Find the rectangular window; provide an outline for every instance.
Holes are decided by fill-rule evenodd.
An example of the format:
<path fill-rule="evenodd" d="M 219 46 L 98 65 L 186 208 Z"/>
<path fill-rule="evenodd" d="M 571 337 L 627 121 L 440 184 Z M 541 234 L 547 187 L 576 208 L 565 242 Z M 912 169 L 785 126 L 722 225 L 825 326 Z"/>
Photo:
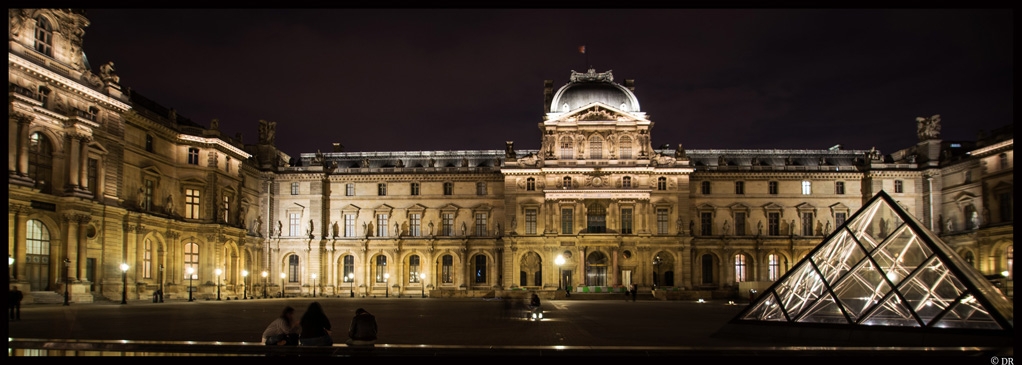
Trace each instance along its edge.
<path fill-rule="evenodd" d="M 199 219 L 200 190 L 195 189 L 185 189 L 185 219 Z"/>
<path fill-rule="evenodd" d="M 837 212 L 839 213 L 835 213 L 836 228 L 841 226 L 845 223 L 846 217 L 846 213 L 842 212 Z"/>
<path fill-rule="evenodd" d="M 657 208 L 656 211 L 657 229 L 657 233 L 663 235 L 669 234 L 668 221 L 668 209 L 664 208 Z"/>
<path fill-rule="evenodd" d="M 768 212 L 768 235 L 772 236 L 776 236 L 780 235 L 780 229 L 779 231 L 780 223 L 780 214 L 777 212 Z"/>
<path fill-rule="evenodd" d="M 354 277 L 354 256 L 350 255 L 346 255 L 343 259 L 343 279 L 342 277 L 343 282 L 349 283 L 353 281 Z M 349 290 L 354 290 L 352 289 L 349 288 Z"/>
<path fill-rule="evenodd" d="M 633 214 L 631 208 L 621 209 L 621 234 L 633 234 Z"/>
<path fill-rule="evenodd" d="M 184 278 L 193 280 L 198 279 L 199 253 L 199 245 L 193 242 L 185 244 L 183 257 L 184 259 Z M 188 274 L 190 268 L 191 275 Z"/>
<path fill-rule="evenodd" d="M 900 180 L 896 180 L 895 182 L 894 180 L 894 185 L 895 193 L 904 193 L 903 182 Z"/>
<path fill-rule="evenodd" d="M 802 214 L 802 236 L 813 236 L 814 234 L 813 227 L 814 229 L 814 214 L 806 212 Z"/>
<path fill-rule="evenodd" d="M 377 283 L 387 283 L 388 279 L 385 274 L 387 274 L 387 257 L 382 255 L 376 257 L 375 279 Z"/>
<path fill-rule="evenodd" d="M 774 181 L 770 181 L 769 183 L 768 181 L 768 188 L 769 194 L 774 195 L 778 194 L 778 182 Z"/>
<path fill-rule="evenodd" d="M 744 194 L 744 182 L 742 181 L 738 181 L 736 182 L 735 183 L 735 194 L 740 195 Z"/>
<path fill-rule="evenodd" d="M 485 284 L 487 281 L 487 268 L 486 256 L 482 255 L 476 255 L 474 260 L 475 264 L 474 266 L 475 271 L 474 275 L 476 284 Z"/>
<path fill-rule="evenodd" d="M 807 180 L 803 180 L 805 181 L 802 181 L 802 194 L 805 195 L 810 195 L 811 193 L 811 182 Z"/>
<path fill-rule="evenodd" d="M 344 214 L 344 237 L 356 237 L 355 214 Z"/>
<path fill-rule="evenodd" d="M 703 195 L 707 195 L 711 194 L 711 185 L 709 181 L 705 181 L 701 182 L 701 192 Z"/>
<path fill-rule="evenodd" d="M 94 196 L 97 192 L 98 182 L 98 159 L 89 158 L 87 168 L 87 188 Z"/>
<path fill-rule="evenodd" d="M 300 213 L 289 213 L 289 236 L 300 236 Z"/>
<path fill-rule="evenodd" d="M 420 187 L 419 183 L 411 183 L 410 188 L 411 194 L 412 196 L 416 196 L 420 195 Z"/>
<path fill-rule="evenodd" d="M 454 236 L 454 213 L 442 213 L 441 216 L 442 223 L 442 227 L 441 236 Z"/>
<path fill-rule="evenodd" d="M 453 283 L 453 257 L 450 255 L 446 255 L 442 257 L 441 281 L 445 284 L 449 284 Z"/>
<path fill-rule="evenodd" d="M 839 182 L 835 182 L 835 194 L 841 195 L 845 194 L 845 186 L 844 182 L 838 181 Z"/>
<path fill-rule="evenodd" d="M 667 178 L 663 177 L 659 177 L 661 178 L 658 178 L 657 186 L 657 190 L 662 191 L 668 190 L 667 189 Z"/>
<path fill-rule="evenodd" d="M 188 151 L 187 159 L 187 163 L 191 165 L 198 165 L 199 163 L 199 149 L 197 148 L 189 148 Z"/>
<path fill-rule="evenodd" d="M 476 187 L 476 194 L 479 196 L 485 196 L 487 193 L 487 186 L 485 182 L 477 182 Z"/>
<path fill-rule="evenodd" d="M 737 282 L 743 282 L 747 281 L 746 270 L 746 260 L 744 255 L 739 254 L 735 256 L 735 278 Z"/>
<path fill-rule="evenodd" d="M 388 216 L 384 214 L 377 215 L 376 224 L 377 225 L 376 229 L 376 233 L 377 237 L 388 237 Z"/>
<path fill-rule="evenodd" d="M 573 234 L 573 209 L 561 209 L 561 234 Z"/>
<path fill-rule="evenodd" d="M 355 185 L 352 183 L 347 183 L 345 187 L 345 195 L 348 196 L 354 196 L 355 194 Z"/>
<path fill-rule="evenodd" d="M 147 238 L 144 242 L 143 265 L 142 271 L 143 277 L 147 279 L 152 278 L 152 240 Z"/>
<path fill-rule="evenodd" d="M 300 191 L 300 186 L 298 182 L 294 182 L 292 183 L 291 184 L 291 195 L 299 195 Z"/>
<path fill-rule="evenodd" d="M 445 182 L 443 185 L 443 194 L 447 196 L 453 195 L 453 183 L 449 182 Z"/>
<path fill-rule="evenodd" d="M 378 185 L 378 196 L 386 196 L 387 194 L 387 186 L 385 183 L 381 183 L 379 184 Z"/>
<path fill-rule="evenodd" d="M 152 211 L 153 200 L 153 196 L 155 192 L 155 181 L 147 179 L 144 182 L 145 187 L 144 190 L 144 199 L 142 203 L 144 210 L 148 211 Z"/>
<path fill-rule="evenodd" d="M 526 190 L 529 191 L 535 191 L 536 187 L 536 180 L 533 178 L 528 178 L 527 181 L 526 186 Z"/>
<path fill-rule="evenodd" d="M 779 278 L 780 274 L 780 261 L 779 256 L 775 254 L 768 255 L 768 279 L 771 281 L 775 281 Z"/>
<path fill-rule="evenodd" d="M 230 196 L 228 195 L 223 195 L 222 208 L 221 206 L 222 212 L 222 213 L 221 217 L 224 223 L 225 222 L 231 222 L 229 221 L 230 213 Z"/>
<path fill-rule="evenodd" d="M 476 236 L 487 236 L 487 213 L 475 213 L 475 230 Z"/>
<path fill-rule="evenodd" d="M 531 235 L 537 234 L 537 225 L 538 209 L 525 209 L 525 233 Z"/>
<path fill-rule="evenodd" d="M 735 235 L 742 236 L 746 235 L 746 212 L 735 212 Z"/>
<path fill-rule="evenodd" d="M 413 213 L 409 215 L 409 234 L 414 237 L 421 237 L 421 214 L 417 213 Z"/>
<path fill-rule="evenodd" d="M 705 236 L 712 235 L 712 213 L 708 212 L 701 212 L 700 215 L 701 234 Z"/>

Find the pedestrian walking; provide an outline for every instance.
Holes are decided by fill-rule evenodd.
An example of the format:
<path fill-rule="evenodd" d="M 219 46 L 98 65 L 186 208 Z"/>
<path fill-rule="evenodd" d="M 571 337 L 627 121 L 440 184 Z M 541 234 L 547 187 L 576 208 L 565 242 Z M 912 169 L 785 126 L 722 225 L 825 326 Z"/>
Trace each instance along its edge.
<path fill-rule="evenodd" d="M 23 293 L 19 290 L 17 286 L 13 286 L 9 294 L 9 304 L 10 320 L 12 321 L 21 319 L 20 316 L 21 303 L 23 299 Z"/>

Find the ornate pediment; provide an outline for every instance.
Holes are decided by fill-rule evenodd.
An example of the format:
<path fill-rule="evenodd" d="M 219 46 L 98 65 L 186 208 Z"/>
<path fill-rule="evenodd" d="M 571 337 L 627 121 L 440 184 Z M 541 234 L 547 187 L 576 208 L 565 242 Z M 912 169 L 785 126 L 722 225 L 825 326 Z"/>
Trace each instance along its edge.
<path fill-rule="evenodd" d="M 616 115 L 605 109 L 603 109 L 598 106 L 595 106 L 591 108 L 581 112 L 577 114 L 575 118 L 579 121 L 612 121 L 617 119 Z"/>

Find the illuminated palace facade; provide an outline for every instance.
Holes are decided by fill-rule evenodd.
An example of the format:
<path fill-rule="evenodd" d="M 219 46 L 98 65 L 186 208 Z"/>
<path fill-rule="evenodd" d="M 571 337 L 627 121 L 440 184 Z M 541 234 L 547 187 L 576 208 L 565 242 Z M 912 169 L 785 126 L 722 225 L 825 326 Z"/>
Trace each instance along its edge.
<path fill-rule="evenodd" d="M 573 292 L 613 292 L 633 284 L 662 298 L 734 296 L 742 285 L 770 285 L 882 189 L 986 276 L 1008 274 L 1002 281 L 1011 296 L 1013 249 L 1013 139 L 1011 125 L 975 141 L 941 141 L 939 115 L 917 119 L 919 143 L 887 155 L 875 150 L 822 149 L 772 150 L 655 148 L 650 142 L 654 123 L 640 107 L 632 80 L 615 81 L 611 72 L 573 72 L 565 85 L 544 84 L 546 114 L 537 117 L 541 149 L 517 150 L 509 140 L 493 150 L 365 152 L 304 152 L 294 158 L 275 148 L 276 122 L 260 121 L 256 143 L 220 134 L 216 119 L 203 126 L 123 86 L 112 63 L 93 69 L 84 56 L 82 38 L 89 23 L 83 11 L 9 8 L 9 278 L 35 302 L 62 300 L 66 289 L 71 302 L 120 299 L 125 281 L 128 299 L 147 299 L 160 289 L 167 298 L 215 299 L 219 290 L 226 297 L 285 295 L 483 297 L 536 291 L 557 298 L 568 288 Z"/>

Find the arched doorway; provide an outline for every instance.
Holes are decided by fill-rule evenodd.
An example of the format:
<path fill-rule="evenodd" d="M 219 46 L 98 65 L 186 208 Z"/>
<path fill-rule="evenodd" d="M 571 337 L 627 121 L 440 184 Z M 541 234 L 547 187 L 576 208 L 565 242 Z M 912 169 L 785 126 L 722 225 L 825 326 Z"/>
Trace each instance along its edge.
<path fill-rule="evenodd" d="M 607 255 L 599 251 L 596 251 L 589 254 L 586 260 L 586 285 L 593 286 L 607 286 L 607 270 L 609 261 Z"/>
<path fill-rule="evenodd" d="M 520 264 L 519 285 L 523 287 L 530 286 L 534 286 L 541 287 L 543 283 L 542 278 L 542 259 L 536 252 L 528 252 L 523 255 Z"/>
<path fill-rule="evenodd" d="M 33 219 L 27 222 L 27 225 L 25 274 L 30 286 L 30 290 L 56 290 L 49 287 L 49 270 L 50 236 L 49 231 L 41 221 Z"/>

